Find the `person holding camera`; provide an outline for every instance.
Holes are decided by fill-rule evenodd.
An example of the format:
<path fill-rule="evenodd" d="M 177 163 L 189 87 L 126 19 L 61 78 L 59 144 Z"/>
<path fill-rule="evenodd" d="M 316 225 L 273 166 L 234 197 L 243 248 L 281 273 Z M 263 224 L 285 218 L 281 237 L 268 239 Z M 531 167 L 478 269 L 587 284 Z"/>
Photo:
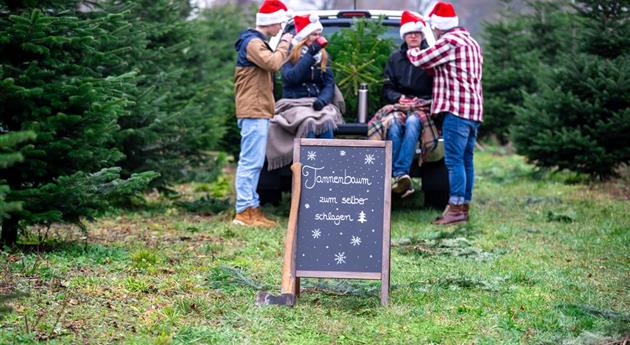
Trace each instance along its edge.
<path fill-rule="evenodd" d="M 256 28 L 243 31 L 235 45 L 238 53 L 234 84 L 235 88 L 235 106 L 237 121 L 241 136 L 240 151 L 235 180 L 236 198 L 236 215 L 232 222 L 233 224 L 251 227 L 273 227 L 276 223 L 265 216 L 260 209 L 260 200 L 256 190 L 261 171 L 264 164 L 265 150 L 268 136 L 269 120 L 275 113 L 272 76 L 274 71 L 278 71 L 285 62 L 288 56 L 289 46 L 293 36 L 287 33 L 282 36 L 279 44 L 274 52 L 267 43 L 269 37 L 276 36 L 282 29 L 282 23 L 288 20 L 287 8 L 280 0 L 265 0 L 256 15 Z"/>
<path fill-rule="evenodd" d="M 292 41 L 292 46 L 288 61 L 282 68 L 283 98 L 276 103 L 276 114 L 270 124 L 270 139 L 267 145 L 267 159 L 268 169 L 272 170 L 284 166 L 292 161 L 293 138 L 333 138 L 334 129 L 343 121 L 340 108 L 341 94 L 337 92 L 333 73 L 330 66 L 330 60 L 325 48 L 327 41 L 322 35 L 323 27 L 317 15 L 294 16 L 296 34 Z"/>
<path fill-rule="evenodd" d="M 395 179 L 391 190 L 403 198 L 411 195 L 414 191 L 411 178 L 409 174 L 419 138 L 422 134 L 421 147 L 422 153 L 427 153 L 437 146 L 438 133 L 429 115 L 433 79 L 428 73 L 421 69 L 415 68 L 409 61 L 406 53 L 408 49 L 429 47 L 424 33 L 426 25 L 422 18 L 412 12 L 404 11 L 401 17 L 400 36 L 404 41 L 399 49 L 391 54 L 385 66 L 384 73 L 383 98 L 388 104 L 376 113 L 368 125 L 368 137 L 372 140 L 382 140 L 387 139 L 392 141 L 392 175 Z M 419 160 L 420 165 L 422 161 L 422 155 Z"/>
<path fill-rule="evenodd" d="M 474 168 L 473 157 L 479 125 L 483 120 L 482 68 L 483 62 L 482 50 L 477 42 L 466 29 L 459 26 L 459 21 L 452 4 L 439 1 L 429 15 L 430 24 L 437 37 L 435 45 L 427 49 L 416 48 L 408 50 L 407 55 L 412 65 L 435 72 L 433 92 L 432 114 L 444 115 L 442 128 L 445 148 L 445 163 L 448 171 L 450 192 L 449 203 L 442 215 L 435 220 L 433 224 L 444 225 L 466 222 L 469 218 L 469 207 L 472 197 L 474 178 Z"/>

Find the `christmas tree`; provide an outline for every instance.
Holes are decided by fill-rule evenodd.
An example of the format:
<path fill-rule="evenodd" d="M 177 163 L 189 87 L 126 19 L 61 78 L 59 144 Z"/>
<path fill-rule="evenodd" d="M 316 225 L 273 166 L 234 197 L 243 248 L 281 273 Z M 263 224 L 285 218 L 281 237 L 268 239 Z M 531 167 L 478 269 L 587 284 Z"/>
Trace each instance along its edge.
<path fill-rule="evenodd" d="M 579 0 L 576 5 L 575 19 L 580 25 L 572 42 L 575 46 L 571 49 L 566 49 L 551 70 L 537 77 L 541 91 L 526 96 L 523 106 L 517 108 L 516 124 L 513 129 L 513 138 L 518 151 L 525 155 L 539 166 L 571 170 L 589 174 L 594 177 L 605 178 L 615 174 L 615 168 L 621 164 L 630 162 L 630 85 L 630 29 L 628 23 L 627 1 L 597 1 Z"/>
<path fill-rule="evenodd" d="M 118 118 L 125 114 L 130 102 L 126 97 L 135 87 L 135 73 L 103 74 L 103 66 L 119 63 L 119 58 L 104 43 L 117 37 L 106 29 L 109 22 L 118 19 L 111 15 L 88 16 L 76 11 L 77 4 L 67 4 L 68 8 L 50 7 L 40 10 L 47 2 L 30 1 L 21 8 L 0 7 L 0 76 L 0 128 L 9 134 L 32 130 L 37 137 L 33 140 L 20 144 L 15 148 L 25 159 L 2 169 L 2 175 L 10 189 L 5 197 L 8 202 L 22 205 L 21 211 L 13 207 L 3 221 L 1 241 L 7 244 L 16 243 L 19 228 L 31 224 L 50 224 L 54 222 L 71 222 L 80 223 L 82 219 L 91 217 L 99 210 L 107 207 L 113 202 L 143 189 L 156 174 L 148 173 L 134 175 L 125 181 L 119 178 L 120 169 L 114 164 L 124 156 L 117 148 L 116 135 L 119 131 Z M 34 9 L 25 6 L 32 3 Z"/>

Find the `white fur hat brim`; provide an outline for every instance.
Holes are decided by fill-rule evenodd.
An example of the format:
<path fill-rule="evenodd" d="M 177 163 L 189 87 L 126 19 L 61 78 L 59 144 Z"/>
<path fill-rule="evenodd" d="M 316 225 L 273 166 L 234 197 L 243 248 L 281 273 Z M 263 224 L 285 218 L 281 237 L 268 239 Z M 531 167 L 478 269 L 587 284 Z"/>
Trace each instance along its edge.
<path fill-rule="evenodd" d="M 430 18 L 430 23 L 432 27 L 441 30 L 445 31 L 455 27 L 459 26 L 458 16 L 452 17 L 442 17 L 434 15 L 433 14 Z"/>
<path fill-rule="evenodd" d="M 300 42 L 306 38 L 311 34 L 316 31 L 319 30 L 323 31 L 323 27 L 321 23 L 318 21 L 314 22 L 311 22 L 295 35 L 292 42 L 293 45 L 297 45 Z"/>
<path fill-rule="evenodd" d="M 281 10 L 271 13 L 256 13 L 256 26 L 265 26 L 282 23 L 286 22 L 290 18 L 287 12 L 283 10 Z"/>
<path fill-rule="evenodd" d="M 417 22 L 408 22 L 404 24 L 400 27 L 400 35 L 401 39 L 404 39 L 404 35 L 411 32 L 423 32 L 423 29 L 424 25 L 419 21 Z"/>

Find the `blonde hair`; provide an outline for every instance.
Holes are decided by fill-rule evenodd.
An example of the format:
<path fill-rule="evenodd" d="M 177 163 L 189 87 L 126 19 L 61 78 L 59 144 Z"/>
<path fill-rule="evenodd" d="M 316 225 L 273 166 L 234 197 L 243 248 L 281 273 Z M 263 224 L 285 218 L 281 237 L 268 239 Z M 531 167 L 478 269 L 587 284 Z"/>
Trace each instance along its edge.
<path fill-rule="evenodd" d="M 290 59 L 291 63 L 296 64 L 299 60 L 301 56 L 302 47 L 305 45 L 307 38 L 306 38 L 301 41 L 295 46 L 293 48 L 290 54 Z M 321 50 L 322 57 L 321 60 L 321 71 L 323 74 L 326 70 L 328 55 L 324 47 Z"/>

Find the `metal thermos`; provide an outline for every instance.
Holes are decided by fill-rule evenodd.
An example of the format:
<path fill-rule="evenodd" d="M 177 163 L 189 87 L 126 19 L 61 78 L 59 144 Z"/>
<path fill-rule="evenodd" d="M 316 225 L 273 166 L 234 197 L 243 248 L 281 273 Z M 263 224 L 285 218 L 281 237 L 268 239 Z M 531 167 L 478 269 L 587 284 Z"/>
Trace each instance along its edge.
<path fill-rule="evenodd" d="M 358 93 L 358 98 L 357 117 L 358 123 L 366 123 L 367 119 L 368 105 L 368 83 L 360 83 Z"/>

